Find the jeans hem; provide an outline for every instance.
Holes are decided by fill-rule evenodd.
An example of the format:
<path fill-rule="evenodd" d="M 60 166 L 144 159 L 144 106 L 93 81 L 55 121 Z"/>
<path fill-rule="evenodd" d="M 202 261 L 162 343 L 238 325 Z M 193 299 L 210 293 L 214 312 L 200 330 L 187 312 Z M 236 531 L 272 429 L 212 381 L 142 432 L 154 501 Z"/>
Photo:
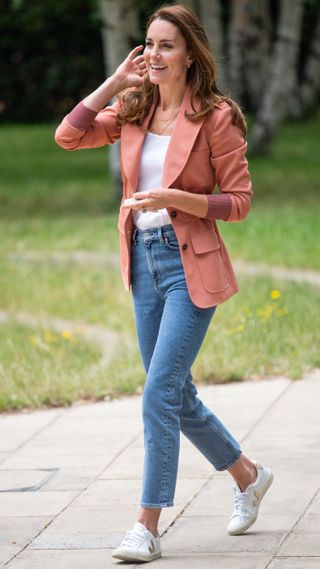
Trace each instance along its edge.
<path fill-rule="evenodd" d="M 225 466 L 217 468 L 216 466 L 215 469 L 220 472 L 224 471 L 230 468 L 240 457 L 242 453 L 242 451 L 240 451 L 238 455 L 229 463 Z"/>
<path fill-rule="evenodd" d="M 140 503 L 141 507 L 146 508 L 158 508 L 169 507 L 173 507 L 174 505 L 173 501 L 169 502 L 167 502 L 159 504 L 145 503 Z"/>

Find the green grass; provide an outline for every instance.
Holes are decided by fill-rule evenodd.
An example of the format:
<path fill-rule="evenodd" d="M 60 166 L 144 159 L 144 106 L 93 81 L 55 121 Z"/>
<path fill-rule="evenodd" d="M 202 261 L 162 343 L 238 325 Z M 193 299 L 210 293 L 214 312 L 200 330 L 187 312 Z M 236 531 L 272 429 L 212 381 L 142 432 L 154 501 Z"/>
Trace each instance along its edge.
<path fill-rule="evenodd" d="M 47 328 L 36 328 L 19 324 L 13 321 L 8 323 L 1 323 L 0 330 L 1 360 L 0 365 L 0 411 L 25 407 L 37 407 L 45 405 L 59 405 L 69 403 L 76 398 L 85 398 L 88 393 L 92 395 L 92 378 L 90 373 L 93 363 L 98 363 L 100 356 L 100 351 L 97 346 L 81 339 L 78 335 L 70 335 L 66 330 L 64 335 L 56 333 Z"/>
<path fill-rule="evenodd" d="M 68 404 L 77 399 L 112 397 L 141 390 L 145 377 L 136 345 L 134 321 L 130 295 L 124 289 L 117 270 L 106 264 L 56 263 L 49 259 L 52 251 L 82 251 L 118 253 L 117 218 L 118 199 L 113 195 L 108 174 L 106 149 L 66 152 L 56 146 L 53 140 L 54 127 L 50 125 L 35 126 L 2 126 L 0 134 L 0 150 L 2 158 L 0 188 L 0 263 L 0 309 L 9 314 L 9 321 L 0 322 L 0 410 L 47 405 Z M 224 382 L 282 374 L 295 378 L 314 367 L 319 367 L 320 291 L 305 284 L 297 284 L 266 278 L 248 278 L 238 275 L 241 292 L 218 308 L 194 368 L 195 382 Z M 320 252 L 317 208 L 319 192 L 318 170 L 320 114 L 305 123 L 283 125 L 269 157 L 250 158 L 254 195 L 251 212 L 243 223 L 218 223 L 232 259 L 304 269 L 320 270 Z M 96 368 L 101 355 L 99 347 L 89 342 L 80 334 L 71 341 L 50 329 L 50 319 L 57 317 L 74 322 L 98 324 L 119 334 L 119 344 L 109 365 L 104 369 Z M 14 317 L 19 311 L 48 318 L 46 330 L 18 323 Z M 25 261 L 22 254 L 29 251 L 48 253 L 48 258 L 41 261 Z M 131 337 L 133 349 L 128 351 L 121 343 L 121 334 Z M 274 289 L 281 291 L 280 297 L 274 300 L 269 296 Z"/>
<path fill-rule="evenodd" d="M 12 313 L 23 311 L 31 314 L 55 316 L 69 320 L 101 324 L 110 329 L 118 332 L 126 332 L 129 326 L 132 332 L 134 328 L 134 322 L 130 302 L 130 296 L 123 286 L 117 270 L 107 269 L 102 265 L 93 266 L 79 265 L 72 263 L 61 264 L 20 262 L 13 262 L 7 261 L 2 263 L 2 270 L 0 276 L 0 309 L 4 309 Z"/>
<path fill-rule="evenodd" d="M 2 217 L 11 218 L 37 216 L 54 218 L 71 217 L 83 214 L 100 215 L 109 211 L 110 207 L 115 207 L 116 201 L 111 190 L 110 178 L 108 171 L 108 152 L 106 148 L 98 148 L 94 152 L 85 150 L 74 152 L 67 152 L 58 147 L 54 141 L 54 125 L 20 126 L 1 126 L 0 144 L 1 160 L 1 182 L 0 187 L 1 211 Z"/>
<path fill-rule="evenodd" d="M 42 406 L 48 404 L 61 405 L 68 404 L 77 399 L 100 399 L 107 396 L 113 397 L 123 393 L 136 393 L 143 384 L 145 377 L 135 339 L 133 313 L 130 295 L 124 292 L 118 277 L 115 273 L 106 285 L 104 270 L 96 270 L 88 277 L 85 269 L 66 268 L 58 273 L 68 281 L 68 287 L 60 287 L 60 303 L 56 298 L 57 279 L 56 270 L 53 266 L 50 277 L 48 268 L 40 271 L 35 267 L 34 281 L 41 279 L 42 302 L 40 311 L 49 316 L 46 329 L 17 324 L 14 319 L 15 310 L 20 308 L 7 298 L 7 303 L 12 311 L 13 320 L 0 326 L 1 363 L 0 370 L 0 410 Z M 320 296 L 317 290 L 306 286 L 286 283 L 265 278 L 254 279 L 240 278 L 240 292 L 217 309 L 193 371 L 195 382 L 219 383 L 254 378 L 281 375 L 297 378 L 310 369 L 320 366 L 318 347 L 320 342 Z M 58 317 L 103 325 L 119 333 L 119 343 L 108 366 L 92 374 L 92 368 L 97 365 L 101 354 L 99 348 L 85 342 L 85 324 L 77 334 L 66 332 L 66 337 L 54 331 L 50 325 L 50 317 Z M 36 313 L 36 295 L 27 300 L 32 287 L 31 283 L 25 291 L 21 290 L 21 304 L 26 312 Z M 132 350 L 128 350 L 121 342 L 121 333 L 132 338 Z M 271 295 L 272 290 L 279 290 L 279 298 L 272 300 Z M 21 274 L 16 272 L 11 274 L 17 282 L 21 282 Z M 12 300 L 18 295 L 18 286 L 12 292 Z M 116 296 L 111 306 L 110 299 L 115 290 Z M 91 290 L 91 304 L 88 298 Z"/>

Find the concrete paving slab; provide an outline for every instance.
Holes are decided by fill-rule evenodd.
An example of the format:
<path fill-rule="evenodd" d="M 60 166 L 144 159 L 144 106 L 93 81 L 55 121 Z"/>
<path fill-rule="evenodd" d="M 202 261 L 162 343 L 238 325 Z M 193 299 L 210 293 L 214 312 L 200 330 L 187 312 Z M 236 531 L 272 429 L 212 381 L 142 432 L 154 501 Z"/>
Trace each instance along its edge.
<path fill-rule="evenodd" d="M 313 569 L 313 560 L 319 561 L 320 553 L 315 546 L 314 525 L 319 523 L 317 491 L 319 487 L 317 472 L 320 467 L 319 434 L 317 426 L 320 376 L 292 383 L 285 378 L 227 385 L 198 387 L 200 397 L 228 426 L 236 438 L 241 439 L 244 452 L 253 458 L 271 466 L 275 473 L 275 481 L 261 507 L 261 515 L 255 525 L 243 536 L 233 537 L 226 535 L 226 525 L 232 510 L 232 480 L 227 473 L 216 473 L 200 453 L 182 436 L 175 508 L 163 508 L 159 529 L 162 536 L 163 559 L 153 562 L 177 569 L 196 564 L 198 568 L 231 569 L 263 569 Z M 53 422 L 34 427 L 29 423 L 28 439 L 23 437 L 20 422 L 16 435 L 11 421 L 11 446 L 0 449 L 0 456 L 6 457 L 0 466 L 0 480 L 4 470 L 50 467 L 60 467 L 59 473 L 37 493 L 0 493 L 0 513 L 3 500 L 8 517 L 14 520 L 32 517 L 55 519 L 37 535 L 32 533 L 30 545 L 6 566 L 12 569 L 36 569 L 43 566 L 63 569 L 72 566 L 114 567 L 122 563 L 111 559 L 111 549 L 117 545 L 136 520 L 138 512 L 144 451 L 141 420 L 141 396 L 137 398 L 59 410 Z M 1 550 L 8 559 L 17 552 L 17 544 L 11 543 L 7 537 Z M 306 560 L 305 565 L 299 565 L 301 559 Z"/>
<path fill-rule="evenodd" d="M 0 452 L 0 465 L 9 457 L 12 455 L 8 452 Z"/>
<path fill-rule="evenodd" d="M 288 555 L 299 556 L 318 556 L 320 559 L 320 541 L 319 537 L 320 533 L 320 491 L 318 490 L 310 504 L 295 526 L 290 534 L 279 549 L 278 554 L 284 556 Z"/>
<path fill-rule="evenodd" d="M 55 518 L 49 526 L 48 526 L 31 546 L 31 547 L 44 548 L 43 544 L 50 543 L 54 536 L 58 535 L 66 537 L 71 536 L 71 540 L 76 536 L 80 534 L 89 538 L 92 535 L 101 535 L 106 536 L 107 534 L 119 536 L 122 538 L 124 533 L 131 528 L 136 520 L 139 508 L 135 505 L 129 504 L 124 505 L 120 504 L 116 509 L 114 505 L 108 506 L 71 506 L 63 511 L 60 515 Z M 176 507 L 163 509 L 160 521 L 159 532 L 163 533 L 175 519 L 182 510 L 181 506 L 174 506 Z"/>
<path fill-rule="evenodd" d="M 186 517 L 182 516 L 175 523 L 173 528 L 163 536 L 162 541 L 164 550 L 169 554 L 176 553 L 183 551 L 187 554 L 200 552 L 203 553 L 253 553 L 268 553 L 273 554 L 287 533 L 287 528 L 266 528 L 262 521 L 259 528 L 256 523 L 255 529 L 241 536 L 229 536 L 226 532 L 226 520 L 225 516 L 200 516 Z"/>
<path fill-rule="evenodd" d="M 251 381 L 235 383 L 223 385 L 203 386 L 198 389 L 198 393 L 205 404 L 223 420 L 233 425 L 246 426 L 252 426 L 273 403 L 291 386 L 291 382 L 286 378 L 278 378 L 259 381 Z"/>
<path fill-rule="evenodd" d="M 57 514 L 70 503 L 75 496 L 77 492 L 23 492 L 19 493 L 10 492 L 0 494 L 0 511 L 2 516 L 24 517 L 29 516 L 54 516 Z"/>
<path fill-rule="evenodd" d="M 47 492 L 52 491 L 78 491 L 85 490 L 96 477 L 99 471 L 95 468 L 59 468 L 55 475 L 49 480 L 45 484 L 42 489 Z"/>
<path fill-rule="evenodd" d="M 251 553 L 250 555 L 240 553 L 236 555 L 225 554 L 221 555 L 213 553 L 211 554 L 199 553 L 185 554 L 182 552 L 179 554 L 170 554 L 166 553 L 159 559 L 152 562 L 148 563 L 148 567 L 156 567 L 170 569 L 194 569 L 195 567 L 198 569 L 236 569 L 265 569 L 267 563 L 269 559 L 269 555 Z"/>
<path fill-rule="evenodd" d="M 64 412 L 59 409 L 57 410 L 49 410 L 29 412 L 13 414 L 0 414 L 0 433 L 1 431 L 0 448 L 0 452 L 10 452 L 14 451 L 24 444 L 43 429 L 49 425 Z"/>
<path fill-rule="evenodd" d="M 314 530 L 310 529 L 307 533 L 303 532 L 297 532 L 293 531 L 283 545 L 279 550 L 279 554 L 283 555 L 292 556 L 315 556 L 320 558 L 320 546 L 319 525 L 317 529 Z"/>
<path fill-rule="evenodd" d="M 134 479 L 132 480 L 126 480 L 125 483 L 121 480 L 99 480 L 92 483 L 88 489 L 83 492 L 73 503 L 74 506 L 97 506 L 126 505 L 130 504 L 139 506 L 141 494 L 141 480 Z M 177 483 L 175 497 L 175 505 L 180 506 L 184 506 L 194 495 L 204 483 L 204 479 L 179 479 Z"/>
<path fill-rule="evenodd" d="M 38 533 L 45 528 L 52 518 L 48 517 L 38 517 L 34 516 L 20 517 L 7 517 L 0 515 L 0 563 L 6 563 L 17 553 L 29 544 Z"/>
<path fill-rule="evenodd" d="M 24 446 L 23 453 L 37 455 L 47 454 L 49 448 L 52 456 L 72 453 L 73 455 L 84 454 L 88 456 L 94 455 L 99 452 L 106 452 L 119 451 L 133 440 L 140 433 L 141 429 L 139 421 L 132 422 L 129 429 L 123 420 L 115 417 L 108 419 L 82 418 L 78 421 L 74 419 L 63 418 L 40 433 Z"/>
<path fill-rule="evenodd" d="M 199 492 L 192 501 L 186 508 L 184 512 L 184 517 L 195 516 L 206 516 L 210 515 L 217 516 L 223 516 L 226 520 L 230 516 L 233 509 L 232 479 L 229 474 L 224 472 L 214 473 L 214 476 L 204 484 Z"/>
<path fill-rule="evenodd" d="M 137 417 L 141 422 L 142 427 L 141 412 L 141 396 L 131 396 L 133 397 L 128 397 L 89 404 L 75 404 L 67 410 L 67 416 L 73 418 L 81 418 L 79 417 L 87 418 L 91 417 L 98 418 L 104 418 L 117 417 L 128 418 Z"/>
<path fill-rule="evenodd" d="M 17 555 L 21 550 L 22 549 L 20 545 L 2 545 L 0 551 L 0 564 L 1 569 L 3 568 L 6 563 L 7 563 Z"/>
<path fill-rule="evenodd" d="M 116 458 L 118 454 L 116 450 L 112 453 L 107 452 L 99 453 L 95 455 L 79 454 L 57 454 L 53 456 L 49 452 L 48 447 L 43 454 L 29 454 L 28 449 L 22 449 L 16 452 L 5 460 L 0 466 L 0 470 L 5 469 L 39 468 L 88 468 L 93 469 L 97 475 L 109 464 Z"/>
<path fill-rule="evenodd" d="M 141 479 L 143 471 L 144 448 L 143 441 L 143 435 L 136 438 L 113 462 L 112 464 L 107 466 L 105 470 L 99 476 L 100 479 Z M 190 442 L 185 436 L 181 435 L 181 443 L 179 460 L 178 475 L 179 478 L 208 478 L 214 472 L 213 468 L 207 460 Z"/>
<path fill-rule="evenodd" d="M 71 551 L 65 550 L 49 550 L 45 551 L 29 550 L 25 551 L 7 565 L 5 569 L 43 569 L 44 566 L 47 569 L 69 569 L 73 568 L 80 569 L 115 569 L 117 562 L 111 558 L 111 550 L 106 549 L 102 550 L 75 550 Z M 126 569 L 132 569 L 134 565 L 125 563 Z M 120 566 L 125 565 L 121 562 L 119 562 Z"/>
<path fill-rule="evenodd" d="M 320 565 L 320 557 L 275 557 L 268 566 L 268 569 L 319 569 Z"/>

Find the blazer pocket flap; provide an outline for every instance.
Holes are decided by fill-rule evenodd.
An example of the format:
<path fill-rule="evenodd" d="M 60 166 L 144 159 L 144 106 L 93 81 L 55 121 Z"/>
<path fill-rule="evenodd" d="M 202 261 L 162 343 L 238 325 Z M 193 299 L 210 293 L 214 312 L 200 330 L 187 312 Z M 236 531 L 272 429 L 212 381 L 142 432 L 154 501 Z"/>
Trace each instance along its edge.
<path fill-rule="evenodd" d="M 210 230 L 211 231 L 207 231 L 191 235 L 191 239 L 193 248 L 196 254 L 202 254 L 210 252 L 220 248 L 220 246 L 217 235 L 214 231 Z"/>

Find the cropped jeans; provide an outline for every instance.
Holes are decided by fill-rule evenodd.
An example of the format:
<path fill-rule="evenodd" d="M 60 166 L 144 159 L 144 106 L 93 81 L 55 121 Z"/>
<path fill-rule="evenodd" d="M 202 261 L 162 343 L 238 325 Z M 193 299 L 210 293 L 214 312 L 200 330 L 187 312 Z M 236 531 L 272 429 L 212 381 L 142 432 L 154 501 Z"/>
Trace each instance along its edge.
<path fill-rule="evenodd" d="M 141 506 L 147 508 L 173 507 L 177 476 L 181 431 L 209 461 L 217 471 L 227 470 L 241 455 L 241 447 L 213 412 L 205 406 L 197 395 L 197 390 L 192 380 L 191 368 L 203 341 L 216 307 L 202 309 L 193 304 L 188 293 L 179 247 L 173 227 L 166 225 L 160 228 L 141 230 L 135 229 L 132 241 L 132 290 L 138 341 L 142 359 L 147 375 L 143 393 L 142 408 L 144 431 L 144 458 Z"/>

